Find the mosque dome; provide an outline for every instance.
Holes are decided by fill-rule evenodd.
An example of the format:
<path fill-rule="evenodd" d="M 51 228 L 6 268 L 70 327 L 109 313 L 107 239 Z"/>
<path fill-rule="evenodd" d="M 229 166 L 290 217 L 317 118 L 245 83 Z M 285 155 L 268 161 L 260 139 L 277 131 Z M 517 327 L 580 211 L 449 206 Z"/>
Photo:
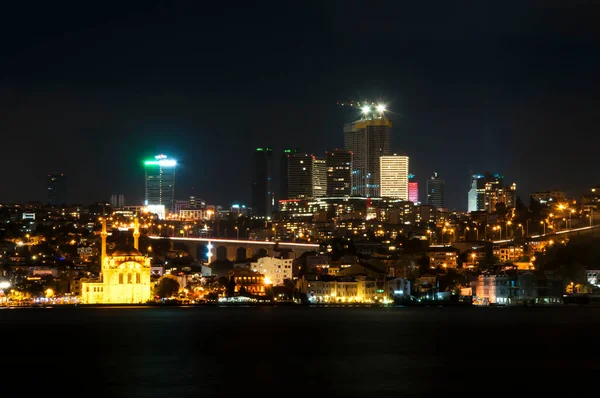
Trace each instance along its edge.
<path fill-rule="evenodd" d="M 112 252 L 111 256 L 142 256 L 141 252 L 133 247 L 134 246 L 119 246 L 115 248 L 116 249 Z"/>

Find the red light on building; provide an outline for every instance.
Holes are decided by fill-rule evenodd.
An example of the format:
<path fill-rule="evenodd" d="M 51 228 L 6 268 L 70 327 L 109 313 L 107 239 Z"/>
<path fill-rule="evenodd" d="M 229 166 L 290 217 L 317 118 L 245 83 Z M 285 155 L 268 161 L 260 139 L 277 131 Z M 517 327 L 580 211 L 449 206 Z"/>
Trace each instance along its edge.
<path fill-rule="evenodd" d="M 416 182 L 409 182 L 408 185 L 408 199 L 410 202 L 417 203 L 419 202 L 418 197 L 418 182 L 414 181 Z"/>

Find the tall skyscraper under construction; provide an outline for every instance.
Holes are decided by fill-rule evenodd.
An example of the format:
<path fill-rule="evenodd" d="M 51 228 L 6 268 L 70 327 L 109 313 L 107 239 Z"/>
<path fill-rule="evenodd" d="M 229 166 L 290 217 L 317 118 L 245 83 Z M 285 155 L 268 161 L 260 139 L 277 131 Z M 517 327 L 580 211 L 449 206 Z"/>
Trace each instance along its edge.
<path fill-rule="evenodd" d="M 390 143 L 392 123 L 385 115 L 385 105 L 366 104 L 361 107 L 362 118 L 344 126 L 344 149 L 353 152 L 352 167 L 352 195 L 367 197 L 380 197 L 380 157 L 390 155 Z"/>

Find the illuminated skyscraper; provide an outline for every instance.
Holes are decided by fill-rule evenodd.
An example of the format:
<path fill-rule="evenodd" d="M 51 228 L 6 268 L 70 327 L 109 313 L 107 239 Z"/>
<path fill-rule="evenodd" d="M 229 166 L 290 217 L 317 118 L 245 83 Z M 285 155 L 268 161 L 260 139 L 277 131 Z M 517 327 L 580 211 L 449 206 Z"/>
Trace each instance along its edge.
<path fill-rule="evenodd" d="M 337 197 L 350 196 L 351 194 L 352 182 L 352 152 L 345 150 L 336 149 L 336 150 L 326 153 L 327 181 L 327 197 Z"/>
<path fill-rule="evenodd" d="M 289 157 L 299 152 L 299 148 L 294 148 L 290 149 L 284 149 L 284 150 L 281 162 L 281 173 L 279 194 L 276 200 L 288 199 L 288 169 Z"/>
<path fill-rule="evenodd" d="M 430 179 L 428 179 L 426 183 L 427 195 L 427 204 L 432 205 L 439 209 L 444 208 L 445 204 L 445 181 L 439 177 L 437 172 L 434 172 Z"/>
<path fill-rule="evenodd" d="M 254 156 L 254 165 L 252 187 L 252 210 L 254 215 L 260 217 L 272 217 L 274 204 L 274 196 L 272 184 L 272 149 L 260 147 L 256 149 Z"/>
<path fill-rule="evenodd" d="M 474 174 L 472 176 L 470 189 L 468 193 L 468 212 L 479 211 L 484 211 L 486 206 L 485 205 L 485 193 L 486 177 L 481 174 Z"/>
<path fill-rule="evenodd" d="M 174 195 L 176 160 L 168 159 L 166 155 L 156 155 L 154 160 L 148 160 L 144 162 L 145 166 L 146 183 L 145 192 L 145 205 L 149 206 L 164 205 L 166 213 L 172 213 L 174 210 Z"/>
<path fill-rule="evenodd" d="M 66 178 L 64 174 L 53 174 L 48 176 L 47 182 L 48 200 L 48 205 L 61 205 L 67 203 L 66 192 Z"/>
<path fill-rule="evenodd" d="M 498 174 L 492 174 L 488 172 L 482 174 L 472 174 L 471 187 L 468 193 L 468 212 L 479 211 L 495 212 L 497 203 L 504 203 L 506 207 L 514 207 L 516 199 L 516 184 L 514 183 L 510 186 L 504 187 L 504 177 Z"/>
<path fill-rule="evenodd" d="M 380 197 L 395 198 L 404 200 L 408 200 L 408 178 L 409 158 L 408 156 L 398 155 L 395 154 L 390 156 L 380 156 Z"/>
<path fill-rule="evenodd" d="M 420 204 L 419 200 L 418 183 L 416 179 L 414 174 L 409 174 L 408 177 L 408 193 L 409 201 L 414 203 L 416 205 Z"/>
<path fill-rule="evenodd" d="M 390 155 L 390 138 L 392 123 L 385 115 L 385 108 L 381 105 L 376 107 L 372 106 L 362 107 L 363 117 L 357 121 L 344 126 L 344 148 L 353 153 L 352 190 L 352 195 L 368 197 L 380 197 L 380 157 Z"/>
<path fill-rule="evenodd" d="M 323 159 L 317 159 L 314 155 L 297 153 L 288 157 L 288 195 L 287 199 L 299 199 L 321 197 L 326 195 L 327 191 L 327 174 L 326 161 Z"/>
<path fill-rule="evenodd" d="M 327 192 L 327 172 L 326 159 L 313 158 L 313 179 L 312 183 L 313 193 L 313 197 L 322 197 L 326 196 Z"/>

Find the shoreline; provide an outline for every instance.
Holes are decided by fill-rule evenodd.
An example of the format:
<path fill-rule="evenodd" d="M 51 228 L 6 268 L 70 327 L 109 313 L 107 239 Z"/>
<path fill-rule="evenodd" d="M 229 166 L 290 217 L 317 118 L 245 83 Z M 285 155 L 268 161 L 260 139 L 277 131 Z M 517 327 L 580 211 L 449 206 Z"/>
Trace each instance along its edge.
<path fill-rule="evenodd" d="M 600 308 L 600 303 L 596 303 L 576 304 L 572 303 L 566 304 L 555 304 L 519 305 L 485 306 L 468 304 L 446 303 L 434 303 L 402 304 L 352 303 L 354 304 L 342 303 L 308 303 L 304 304 L 292 303 L 209 303 L 187 304 L 131 304 L 127 303 L 115 304 L 65 304 L 31 305 L 0 306 L 0 310 L 7 309 L 57 309 L 80 308 L 84 309 L 89 308 L 107 309 L 130 308 L 220 308 L 243 307 L 275 307 L 318 308 L 447 308 L 495 308 L 499 309 L 516 308 Z"/>

